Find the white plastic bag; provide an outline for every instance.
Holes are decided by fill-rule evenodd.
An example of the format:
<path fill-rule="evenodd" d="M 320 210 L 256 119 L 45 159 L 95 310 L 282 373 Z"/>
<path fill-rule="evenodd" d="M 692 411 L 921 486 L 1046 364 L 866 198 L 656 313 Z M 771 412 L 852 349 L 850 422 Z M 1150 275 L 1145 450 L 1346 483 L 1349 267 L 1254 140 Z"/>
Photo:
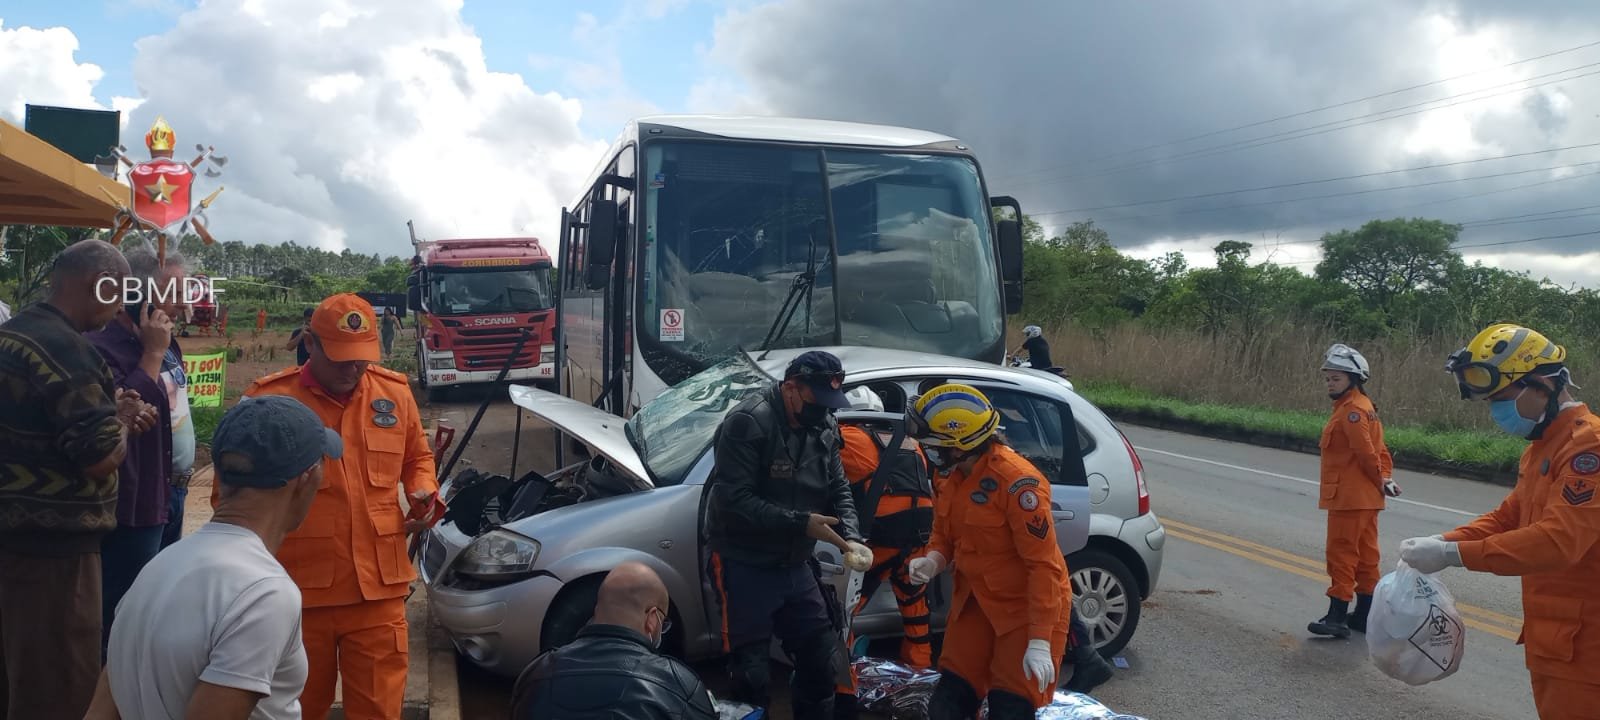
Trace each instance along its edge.
<path fill-rule="evenodd" d="M 1442 679 L 1456 673 L 1463 656 L 1466 637 L 1465 630 L 1451 594 L 1435 575 L 1424 574 L 1400 561 L 1395 570 L 1382 578 L 1375 589 L 1366 634 L 1369 654 L 1379 669 L 1389 676 L 1415 686 Z"/>

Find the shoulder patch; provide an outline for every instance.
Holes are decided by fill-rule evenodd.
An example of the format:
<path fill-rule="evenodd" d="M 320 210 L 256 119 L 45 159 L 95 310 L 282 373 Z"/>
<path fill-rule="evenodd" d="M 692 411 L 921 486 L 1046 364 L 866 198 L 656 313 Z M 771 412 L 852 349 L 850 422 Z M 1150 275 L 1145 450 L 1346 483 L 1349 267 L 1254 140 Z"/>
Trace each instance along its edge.
<path fill-rule="evenodd" d="M 1350 412 L 1347 418 L 1350 423 L 1356 423 L 1360 421 L 1362 416 L 1359 412 Z"/>
<path fill-rule="evenodd" d="M 1024 477 L 1017 480 L 1010 485 L 1008 489 L 1009 494 L 1016 494 L 1025 487 L 1039 487 L 1040 481 L 1034 478 L 1028 477 Z"/>
<path fill-rule="evenodd" d="M 368 366 L 369 370 L 386 379 L 397 381 L 403 384 L 409 385 L 410 381 L 410 376 L 380 365 L 373 364 Z"/>
<path fill-rule="evenodd" d="M 1033 519 L 1028 522 L 1025 527 L 1029 534 L 1040 540 L 1044 540 L 1048 535 L 1051 527 L 1048 521 L 1044 517 L 1036 515 Z"/>
<path fill-rule="evenodd" d="M 1585 452 L 1576 456 L 1571 460 L 1570 465 L 1574 472 L 1581 475 L 1591 475 L 1600 470 L 1600 456 L 1592 452 Z"/>
<path fill-rule="evenodd" d="M 1023 510 L 1027 512 L 1032 512 L 1038 508 L 1040 504 L 1037 496 L 1034 491 L 1030 489 L 1022 492 L 1017 498 L 1018 506 Z"/>
<path fill-rule="evenodd" d="M 1571 506 L 1586 506 L 1594 499 L 1596 492 L 1596 485 L 1589 480 L 1582 478 L 1576 478 L 1568 481 L 1562 488 L 1561 494 L 1564 501 Z"/>

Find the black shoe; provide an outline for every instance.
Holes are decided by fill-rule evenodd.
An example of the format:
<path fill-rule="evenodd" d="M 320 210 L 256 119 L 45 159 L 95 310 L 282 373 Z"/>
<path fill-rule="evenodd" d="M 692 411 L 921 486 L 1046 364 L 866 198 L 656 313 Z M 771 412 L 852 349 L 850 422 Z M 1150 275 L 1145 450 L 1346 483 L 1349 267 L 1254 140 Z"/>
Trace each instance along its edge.
<path fill-rule="evenodd" d="M 1328 613 L 1321 619 L 1308 625 L 1309 632 L 1318 635 L 1345 638 L 1350 637 L 1350 630 L 1347 625 L 1348 609 L 1348 602 L 1329 597 L 1330 603 Z"/>
<path fill-rule="evenodd" d="M 1114 674 L 1113 666 L 1097 651 L 1088 645 L 1079 645 L 1072 648 L 1071 657 L 1073 672 L 1071 679 L 1062 687 L 1069 691 L 1087 694 L 1094 688 L 1110 680 Z"/>
<path fill-rule="evenodd" d="M 859 714 L 857 696 L 853 694 L 836 693 L 834 697 L 834 712 L 833 716 L 835 720 L 858 720 Z"/>
<path fill-rule="evenodd" d="M 1347 617 L 1347 625 L 1351 630 L 1362 633 L 1366 632 L 1368 616 L 1371 608 L 1373 596 L 1369 594 L 1364 595 L 1358 594 L 1356 600 L 1356 605 L 1354 609 Z"/>

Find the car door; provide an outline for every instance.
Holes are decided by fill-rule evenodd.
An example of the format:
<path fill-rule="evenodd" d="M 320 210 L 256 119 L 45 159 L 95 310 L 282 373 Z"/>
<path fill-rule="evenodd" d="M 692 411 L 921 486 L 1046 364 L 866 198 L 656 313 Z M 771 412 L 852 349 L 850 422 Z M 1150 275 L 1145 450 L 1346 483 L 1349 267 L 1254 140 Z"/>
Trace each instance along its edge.
<path fill-rule="evenodd" d="M 989 399 L 1001 416 L 1001 431 L 1012 448 L 1035 465 L 1051 486 L 1052 511 L 1058 543 L 1064 557 L 1083 548 L 1088 542 L 1091 508 L 1088 480 L 1083 461 L 1078 430 L 1069 405 L 1056 399 L 1008 387 L 974 383 Z"/>

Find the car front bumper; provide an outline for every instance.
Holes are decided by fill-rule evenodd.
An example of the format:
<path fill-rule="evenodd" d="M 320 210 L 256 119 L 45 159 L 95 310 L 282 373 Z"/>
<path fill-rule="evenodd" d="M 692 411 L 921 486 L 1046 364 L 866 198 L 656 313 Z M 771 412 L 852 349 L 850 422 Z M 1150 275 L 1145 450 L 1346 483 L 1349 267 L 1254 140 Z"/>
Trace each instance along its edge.
<path fill-rule="evenodd" d="M 467 542 L 465 536 L 448 526 L 436 526 L 427 538 L 423 553 L 422 576 L 428 595 L 431 614 L 450 637 L 456 649 L 474 663 L 493 673 L 514 678 L 540 653 L 542 627 L 546 613 L 565 583 L 554 575 L 543 574 L 497 587 L 470 590 L 454 587 L 444 582 L 451 574 L 448 569 Z"/>

